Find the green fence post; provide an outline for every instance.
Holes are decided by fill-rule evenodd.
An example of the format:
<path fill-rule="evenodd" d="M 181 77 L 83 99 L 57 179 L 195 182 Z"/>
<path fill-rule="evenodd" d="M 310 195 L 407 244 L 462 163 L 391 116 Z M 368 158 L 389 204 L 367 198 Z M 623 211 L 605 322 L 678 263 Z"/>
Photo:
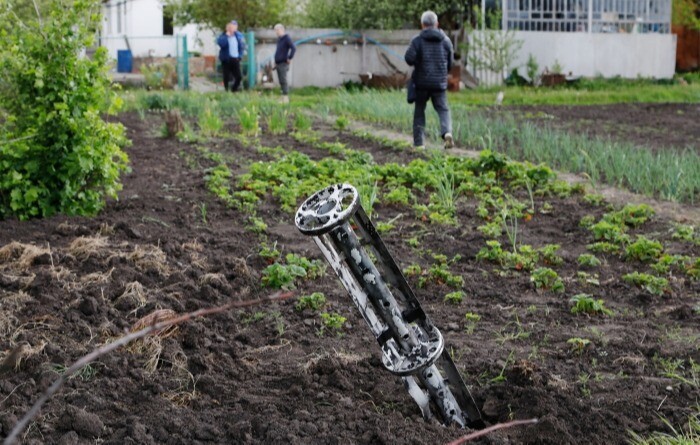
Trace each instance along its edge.
<path fill-rule="evenodd" d="M 185 90 L 189 89 L 189 57 L 187 45 L 187 35 L 177 35 L 176 38 L 177 67 L 178 85 L 180 89 Z"/>
<path fill-rule="evenodd" d="M 255 54 L 255 35 L 253 31 L 248 31 L 246 34 L 248 57 L 248 65 L 247 69 L 248 83 L 248 88 L 250 89 L 254 88 L 256 82 L 257 72 L 257 66 Z"/>

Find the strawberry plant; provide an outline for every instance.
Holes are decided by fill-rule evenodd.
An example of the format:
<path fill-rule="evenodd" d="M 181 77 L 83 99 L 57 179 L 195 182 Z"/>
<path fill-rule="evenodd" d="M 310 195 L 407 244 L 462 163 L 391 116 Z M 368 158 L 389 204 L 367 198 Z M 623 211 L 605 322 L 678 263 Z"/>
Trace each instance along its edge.
<path fill-rule="evenodd" d="M 604 306 L 604 299 L 594 299 L 591 295 L 585 294 L 577 294 L 569 300 L 573 305 L 571 309 L 571 313 L 576 314 L 594 314 L 613 315 L 612 311 Z"/>
<path fill-rule="evenodd" d="M 694 227 L 690 225 L 676 224 L 672 236 L 673 240 L 686 241 L 691 242 L 696 244 L 700 244 L 700 233 L 696 233 L 696 231 Z"/>
<path fill-rule="evenodd" d="M 531 275 L 531 281 L 535 286 L 536 289 L 549 290 L 556 292 L 564 292 L 565 288 L 561 279 L 555 271 L 549 268 L 543 267 L 534 270 Z"/>
<path fill-rule="evenodd" d="M 650 240 L 640 234 L 636 240 L 636 241 L 628 245 L 625 250 L 625 255 L 627 259 L 636 260 L 646 262 L 656 259 L 660 256 L 663 250 L 662 244 L 658 241 Z"/>
<path fill-rule="evenodd" d="M 577 355 L 581 355 L 587 346 L 591 344 L 590 340 L 578 337 L 568 338 L 567 342 L 570 346 L 573 353 L 574 351 Z"/>
<path fill-rule="evenodd" d="M 656 263 L 651 265 L 651 268 L 656 272 L 663 275 L 671 273 L 672 268 L 682 270 L 686 264 L 690 262 L 690 257 L 683 255 L 675 255 L 665 254 L 658 258 Z"/>
<path fill-rule="evenodd" d="M 662 295 L 670 290 L 668 280 L 661 277 L 656 277 L 652 275 L 644 273 L 635 272 L 627 274 L 622 277 L 624 281 L 638 286 L 655 295 Z"/>
<path fill-rule="evenodd" d="M 579 265 L 583 267 L 591 267 L 589 268 L 597 267 L 601 265 L 601 261 L 594 255 L 590 254 L 581 254 L 577 260 Z"/>
<path fill-rule="evenodd" d="M 306 272 L 307 278 L 311 279 L 315 279 L 321 277 L 325 275 L 326 267 L 326 263 L 320 260 L 310 260 L 302 256 L 297 255 L 292 253 L 290 253 L 285 256 L 286 262 L 290 265 L 295 265 L 303 268 Z"/>
<path fill-rule="evenodd" d="M 473 333 L 476 326 L 477 322 L 481 320 L 481 316 L 475 313 L 469 312 L 468 311 L 465 315 L 466 323 L 466 328 L 465 326 L 466 331 L 469 335 Z"/>
<path fill-rule="evenodd" d="M 325 332 L 326 329 L 330 330 L 334 332 L 339 335 L 342 328 L 347 319 L 339 314 L 335 313 L 327 313 L 325 312 L 320 314 L 321 319 L 323 324 L 318 334 L 322 336 Z"/>
<path fill-rule="evenodd" d="M 560 245 L 556 244 L 549 244 L 537 249 L 541 259 L 545 265 L 555 266 L 563 264 L 563 259 L 555 253 L 560 249 Z"/>
<path fill-rule="evenodd" d="M 307 277 L 307 272 L 303 267 L 296 265 L 284 265 L 276 263 L 267 267 L 263 270 L 262 285 L 268 287 L 288 290 L 295 287 L 295 280 Z"/>
<path fill-rule="evenodd" d="M 615 254 L 620 251 L 620 246 L 609 242 L 605 242 L 601 241 L 587 245 L 587 249 L 595 253 L 600 253 Z"/>
<path fill-rule="evenodd" d="M 460 304 L 463 300 L 465 296 L 464 292 L 460 291 L 457 291 L 446 294 L 444 298 L 444 302 L 445 302 L 453 304 Z"/>
<path fill-rule="evenodd" d="M 264 259 L 270 264 L 274 263 L 280 256 L 280 252 L 277 248 L 277 241 L 272 246 L 264 245 L 261 248 L 258 253 Z"/>
<path fill-rule="evenodd" d="M 5 1 L 0 10 L 2 44 L 0 48 L 0 171 L 0 219 L 13 215 L 23 219 L 48 216 L 58 213 L 73 215 L 94 215 L 105 206 L 105 197 L 116 198 L 121 186 L 120 175 L 127 170 L 128 158 L 122 149 L 129 144 L 122 125 L 105 121 L 103 116 L 117 111 L 122 102 L 111 88 L 107 49 L 99 46 L 91 57 L 84 57 L 84 49 L 94 46 L 96 31 L 101 25 L 100 2 L 96 0 L 73 0 L 68 8 L 64 2 L 52 0 L 47 2 L 42 18 L 22 22 Z"/>
<path fill-rule="evenodd" d="M 326 302 L 326 298 L 324 294 L 320 292 L 315 292 L 310 295 L 301 296 L 298 301 L 295 305 L 295 309 L 300 312 L 306 309 L 311 309 L 309 310 L 315 311 L 325 306 Z"/>

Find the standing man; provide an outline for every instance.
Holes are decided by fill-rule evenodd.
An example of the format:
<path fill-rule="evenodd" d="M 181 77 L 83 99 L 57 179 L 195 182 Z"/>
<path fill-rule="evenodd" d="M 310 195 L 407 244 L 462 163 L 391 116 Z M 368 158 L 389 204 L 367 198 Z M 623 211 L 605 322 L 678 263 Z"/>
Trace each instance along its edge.
<path fill-rule="evenodd" d="M 440 120 L 441 134 L 446 149 L 452 148 L 454 144 L 452 133 L 450 111 L 448 107 L 446 94 L 448 73 L 453 63 L 453 47 L 451 41 L 438 27 L 438 17 L 433 11 L 425 11 L 421 17 L 422 32 L 413 38 L 405 54 L 405 60 L 407 64 L 415 67 L 411 78 L 415 85 L 415 104 L 413 126 L 414 147 L 419 148 L 424 148 L 425 110 L 428 100 L 431 100 L 434 108 L 437 112 Z"/>
<path fill-rule="evenodd" d="M 238 24 L 235 19 L 226 25 L 225 32 L 218 37 L 217 43 L 220 48 L 219 58 L 222 64 L 223 76 L 223 81 L 225 90 L 235 92 L 239 89 L 242 78 L 240 62 L 246 51 L 246 46 L 243 34 L 238 31 Z"/>
<path fill-rule="evenodd" d="M 287 76 L 290 64 L 295 54 L 296 48 L 290 36 L 285 32 L 285 28 L 282 24 L 278 24 L 273 27 L 278 38 L 275 56 L 276 69 L 282 92 L 282 103 L 289 103 L 288 92 L 288 87 Z"/>

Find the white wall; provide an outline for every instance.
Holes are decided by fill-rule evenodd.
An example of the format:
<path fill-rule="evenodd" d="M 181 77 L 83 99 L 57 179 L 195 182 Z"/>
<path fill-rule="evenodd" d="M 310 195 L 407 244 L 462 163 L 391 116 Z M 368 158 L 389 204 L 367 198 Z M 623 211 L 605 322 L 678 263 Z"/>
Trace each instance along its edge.
<path fill-rule="evenodd" d="M 624 78 L 646 77 L 653 78 L 672 78 L 675 71 L 676 35 L 647 33 L 643 34 L 626 34 L 622 33 L 610 34 L 552 32 L 525 32 L 517 31 L 516 36 L 524 42 L 516 64 L 520 66 L 524 66 L 530 53 L 535 57 L 541 69 L 550 68 L 558 61 L 566 75 L 570 72 L 575 76 L 590 77 L 600 75 L 607 77 L 620 76 Z M 521 69 L 519 73 L 524 74 L 525 69 Z"/>
<path fill-rule="evenodd" d="M 118 50 L 127 50 L 126 35 L 134 57 L 164 57 L 169 55 L 174 57 L 176 53 L 176 44 L 173 36 L 163 36 L 163 8 L 161 0 L 109 0 L 102 5 L 103 17 L 102 46 L 107 47 L 110 57 L 116 58 Z M 121 30 L 119 30 L 117 14 L 121 11 Z"/>
<path fill-rule="evenodd" d="M 190 24 L 182 27 L 175 27 L 174 34 L 179 35 L 183 34 L 187 36 L 188 52 L 198 52 L 204 55 L 218 55 L 218 48 L 216 41 L 218 34 L 211 30 L 200 25 Z"/>
<path fill-rule="evenodd" d="M 296 54 L 289 71 L 289 80 L 292 87 L 314 86 L 325 87 L 335 87 L 348 80 L 358 82 L 360 73 L 386 74 L 391 72 L 380 60 L 378 52 L 384 52 L 375 45 L 368 42 L 363 49 L 361 40 L 354 36 L 340 36 L 338 37 L 320 37 L 322 44 L 310 43 L 298 45 Z M 392 63 L 406 73 L 409 68 L 403 61 L 403 56 L 410 40 L 418 31 L 405 31 L 368 31 L 367 36 L 376 39 L 398 54 L 399 58 L 387 54 Z M 256 30 L 256 59 L 259 64 L 274 55 L 277 37 L 272 29 Z M 341 31 L 330 29 L 289 29 L 288 32 L 295 42 L 301 39 Z"/>
<path fill-rule="evenodd" d="M 550 68 L 558 61 L 567 75 L 570 71 L 574 76 L 594 76 L 634 78 L 638 77 L 661 78 L 672 78 L 675 68 L 676 36 L 672 34 L 602 34 L 551 32 L 526 32 L 518 31 L 515 36 L 524 42 L 514 66 L 524 67 L 530 53 L 534 55 L 541 69 Z M 384 74 L 391 72 L 379 59 L 377 46 L 367 43 L 363 52 L 361 42 L 355 37 L 321 37 L 321 44 L 309 43 L 298 46 L 297 55 L 290 68 L 290 85 L 297 87 L 309 86 L 330 87 L 337 86 L 348 80 L 359 81 L 358 74 L 368 72 Z M 375 38 L 400 55 L 400 59 L 393 56 L 388 57 L 399 69 L 408 72 L 410 68 L 401 60 L 410 40 L 417 33 L 416 29 L 395 31 L 368 31 L 367 36 Z M 256 30 L 256 56 L 259 64 L 274 54 L 276 37 L 273 30 Z M 289 29 L 289 33 L 294 41 L 313 36 L 340 31 L 327 29 Z M 498 83 L 499 75 L 481 75 L 484 84 Z M 521 68 L 520 73 L 524 75 L 525 69 Z M 342 44 L 347 39 L 347 45 Z"/>

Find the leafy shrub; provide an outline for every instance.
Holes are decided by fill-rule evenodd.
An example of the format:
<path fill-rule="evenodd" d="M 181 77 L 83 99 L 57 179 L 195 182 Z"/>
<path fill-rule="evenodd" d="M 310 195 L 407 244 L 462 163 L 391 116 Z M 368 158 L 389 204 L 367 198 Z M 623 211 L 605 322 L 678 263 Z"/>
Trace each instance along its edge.
<path fill-rule="evenodd" d="M 667 279 L 660 277 L 656 277 L 652 275 L 644 273 L 635 272 L 627 274 L 622 277 L 624 281 L 638 286 L 655 295 L 662 295 L 669 290 L 669 284 Z"/>
<path fill-rule="evenodd" d="M 128 143 L 123 126 L 105 122 L 101 117 L 102 113 L 116 111 L 121 102 L 110 88 L 106 48 L 98 48 L 92 58 L 82 57 L 80 52 L 94 43 L 94 30 L 100 26 L 100 16 L 93 12 L 101 7 L 98 0 L 74 0 L 69 8 L 60 0 L 51 0 L 43 14 L 43 25 L 36 20 L 21 24 L 8 8 L 0 9 L 0 22 L 11 25 L 3 28 L 0 49 L 0 117 L 0 166 L 0 218 L 15 215 L 22 219 L 39 216 L 45 217 L 56 213 L 94 215 L 104 206 L 106 196 L 115 198 L 120 189 L 119 176 L 127 167 L 128 158 L 122 150 Z"/>
<path fill-rule="evenodd" d="M 326 304 L 326 298 L 324 294 L 320 292 L 315 292 L 310 295 L 300 297 L 298 301 L 295 305 L 295 309 L 300 312 L 306 309 L 314 311 L 318 310 Z"/>
<path fill-rule="evenodd" d="M 577 294 L 569 300 L 573 305 L 571 309 L 571 313 L 576 314 L 596 314 L 613 315 L 612 311 L 604 306 L 604 299 L 594 299 L 591 295 L 585 294 Z"/>
<path fill-rule="evenodd" d="M 564 285 L 561 279 L 555 271 L 549 268 L 541 267 L 533 271 L 531 275 L 531 281 L 535 286 L 536 289 L 550 290 L 554 292 L 562 292 L 565 290 Z"/>
<path fill-rule="evenodd" d="M 601 265 L 601 261 L 594 255 L 590 254 L 582 254 L 578 257 L 578 261 L 577 259 L 579 265 L 585 267 L 596 267 Z"/>

